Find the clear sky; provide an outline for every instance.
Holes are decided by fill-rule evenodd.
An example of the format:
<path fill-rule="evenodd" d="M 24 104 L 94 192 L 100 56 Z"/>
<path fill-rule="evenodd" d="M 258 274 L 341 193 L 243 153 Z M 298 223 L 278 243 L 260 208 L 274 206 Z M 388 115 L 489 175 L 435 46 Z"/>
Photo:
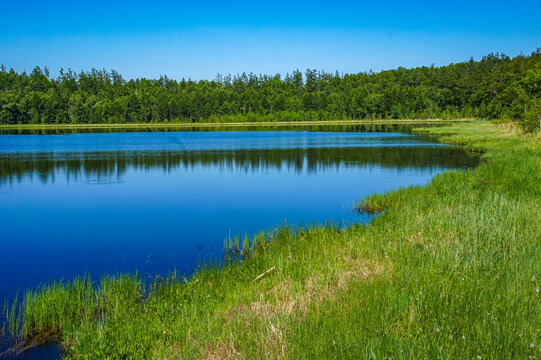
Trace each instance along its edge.
<path fill-rule="evenodd" d="M 213 79 L 218 74 L 250 72 L 272 74 L 307 68 L 344 73 L 435 64 L 440 65 L 467 60 L 472 56 L 477 59 L 491 52 L 502 52 L 510 56 L 531 52 L 541 46 L 541 1 L 382 1 L 228 1 L 59 1 L 17 1 L 3 0 L 0 4 L 0 62 L 18 71 L 31 71 L 35 65 L 48 66 L 54 76 L 61 67 L 77 70 L 114 69 L 127 78 L 140 77 L 155 78 L 162 74 L 172 78 Z"/>

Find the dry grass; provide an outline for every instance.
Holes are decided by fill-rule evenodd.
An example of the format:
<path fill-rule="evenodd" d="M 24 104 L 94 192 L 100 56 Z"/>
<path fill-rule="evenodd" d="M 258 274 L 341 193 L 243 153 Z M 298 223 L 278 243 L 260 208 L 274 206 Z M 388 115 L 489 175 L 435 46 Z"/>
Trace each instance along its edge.
<path fill-rule="evenodd" d="M 208 360 L 237 360 L 242 358 L 240 353 L 236 350 L 234 346 L 233 341 L 229 342 L 231 343 L 225 344 L 217 344 L 213 346 L 207 346 L 202 355 L 201 359 Z"/>
<path fill-rule="evenodd" d="M 256 316 L 267 321 L 283 317 L 294 317 L 301 320 L 310 310 L 311 306 L 318 306 L 324 302 L 338 297 L 340 292 L 348 290 L 348 284 L 352 281 L 370 281 L 375 277 L 387 272 L 385 266 L 379 262 L 353 258 L 349 256 L 342 258 L 343 268 L 333 274 L 318 273 L 310 275 L 305 281 L 295 283 L 290 280 L 282 280 L 265 292 L 260 294 L 260 299 L 249 304 L 235 306 L 228 314 L 230 319 L 241 317 L 247 314 Z"/>

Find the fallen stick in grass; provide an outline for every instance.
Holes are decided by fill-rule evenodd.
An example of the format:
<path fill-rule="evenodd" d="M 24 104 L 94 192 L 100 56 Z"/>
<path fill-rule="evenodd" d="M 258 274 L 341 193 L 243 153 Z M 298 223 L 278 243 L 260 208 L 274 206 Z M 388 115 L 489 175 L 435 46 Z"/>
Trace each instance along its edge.
<path fill-rule="evenodd" d="M 271 271 L 275 269 L 274 265 L 273 267 L 272 267 L 263 273 L 261 274 L 256 278 L 255 278 L 253 282 L 254 282 L 260 279 L 264 276 L 271 272 Z"/>

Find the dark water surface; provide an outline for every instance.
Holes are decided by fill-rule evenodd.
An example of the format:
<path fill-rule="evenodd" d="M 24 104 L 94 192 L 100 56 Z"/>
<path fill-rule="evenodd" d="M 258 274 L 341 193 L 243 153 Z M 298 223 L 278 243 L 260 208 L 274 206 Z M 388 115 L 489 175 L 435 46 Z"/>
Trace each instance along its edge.
<path fill-rule="evenodd" d="M 104 273 L 138 272 L 144 276 L 164 275 L 171 271 L 188 274 L 204 259 L 221 259 L 223 252 L 223 240 L 229 236 L 250 234 L 284 224 L 299 225 L 331 221 L 341 224 L 368 221 L 352 210 L 353 203 L 366 195 L 415 184 L 424 184 L 444 169 L 473 167 L 478 160 L 460 149 L 436 143 L 426 137 L 390 132 L 232 131 L 219 132 L 102 133 L 55 135 L 0 135 L 0 299 L 13 299 L 15 292 L 50 281 L 87 273 L 97 280 Z"/>

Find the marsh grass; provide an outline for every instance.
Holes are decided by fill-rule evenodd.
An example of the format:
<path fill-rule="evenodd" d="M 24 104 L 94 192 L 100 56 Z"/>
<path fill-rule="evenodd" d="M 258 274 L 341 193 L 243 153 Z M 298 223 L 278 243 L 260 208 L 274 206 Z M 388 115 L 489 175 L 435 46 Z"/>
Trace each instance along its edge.
<path fill-rule="evenodd" d="M 466 359 L 541 358 L 541 301 L 540 297 L 541 261 L 541 144 L 538 136 L 521 134 L 508 126 L 479 122 L 422 130 L 450 143 L 460 143 L 484 153 L 482 163 L 474 170 L 443 172 L 424 187 L 411 187 L 363 199 L 358 207 L 367 211 L 385 211 L 372 219 L 369 226 L 355 225 L 345 228 L 329 225 L 293 229 L 286 227 L 247 238 L 228 238 L 223 247 L 230 260 L 225 266 L 211 265 L 202 267 L 190 279 L 180 279 L 174 274 L 144 287 L 138 280 L 128 277 L 109 277 L 92 287 L 89 278 L 42 287 L 23 296 L 22 302 L 7 306 L 10 328 L 20 339 L 50 333 L 60 340 L 66 359 L 138 359 L 240 359 L 267 358 Z M 258 276 L 271 268 L 275 269 L 254 282 Z"/>
<path fill-rule="evenodd" d="M 119 311 L 124 311 L 127 307 L 134 306 L 141 301 L 142 289 L 136 276 L 124 276 L 104 276 L 97 287 L 88 276 L 78 277 L 69 282 L 61 281 L 54 282 L 25 292 L 20 302 L 16 299 L 10 304 L 6 302 L 4 309 L 6 316 L 6 332 L 21 342 L 37 344 L 60 340 L 63 333 L 90 322 L 103 321 L 106 317 Z"/>
<path fill-rule="evenodd" d="M 407 199 L 407 197 L 412 195 L 412 193 L 419 190 L 421 188 L 412 186 L 407 188 L 401 188 L 391 191 L 383 193 L 377 193 L 364 197 L 354 205 L 354 209 L 361 213 L 365 212 L 372 215 L 379 213 L 396 204 Z"/>

